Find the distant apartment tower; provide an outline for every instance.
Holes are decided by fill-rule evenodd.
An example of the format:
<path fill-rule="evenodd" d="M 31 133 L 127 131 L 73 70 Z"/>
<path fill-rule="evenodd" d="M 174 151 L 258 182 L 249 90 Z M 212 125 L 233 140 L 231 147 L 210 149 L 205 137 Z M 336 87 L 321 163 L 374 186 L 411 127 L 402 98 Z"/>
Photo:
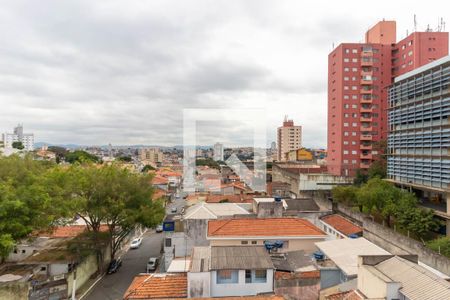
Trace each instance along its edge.
<path fill-rule="evenodd" d="M 283 125 L 277 129 L 277 142 L 278 146 L 277 159 L 279 161 L 287 161 L 287 153 L 293 150 L 296 150 L 302 147 L 302 126 L 295 126 L 293 120 L 288 120 L 287 115 L 284 120 Z"/>
<path fill-rule="evenodd" d="M 213 147 L 213 159 L 216 161 L 223 161 L 224 159 L 224 151 L 223 144 L 219 143 L 215 143 Z"/>
<path fill-rule="evenodd" d="M 438 215 L 447 220 L 447 235 L 450 235 L 450 99 L 450 56 L 447 56 L 396 78 L 395 82 L 389 90 L 389 107 L 388 116 L 389 124 L 388 147 L 388 179 L 400 185 L 414 189 L 421 197 L 424 205 L 431 203 Z"/>
<path fill-rule="evenodd" d="M 335 175 L 354 176 L 357 169 L 368 169 L 373 161 L 377 159 L 379 154 L 373 144 L 387 138 L 387 87 L 391 85 L 395 77 L 442 57 L 448 55 L 448 32 L 414 32 L 401 41 L 396 42 L 396 21 L 381 21 L 367 32 L 365 43 L 342 43 L 328 55 L 328 156 L 327 163 L 329 172 Z"/>
<path fill-rule="evenodd" d="M 155 165 L 159 163 L 162 163 L 163 161 L 164 156 L 162 151 L 159 150 L 161 149 L 155 148 L 142 148 L 138 150 L 140 160 L 145 164 L 148 164 Z"/>
<path fill-rule="evenodd" d="M 34 134 L 30 133 L 24 133 L 23 130 L 23 126 L 24 125 L 20 124 L 19 125 L 15 127 L 13 133 L 4 133 L 3 136 L 3 143 L 5 148 L 13 148 L 13 143 L 16 142 L 21 142 L 24 148 L 24 150 L 29 151 L 33 151 L 34 149 Z"/>
<path fill-rule="evenodd" d="M 271 145 L 270 150 L 272 151 L 276 151 L 277 147 L 276 142 L 272 142 Z"/>

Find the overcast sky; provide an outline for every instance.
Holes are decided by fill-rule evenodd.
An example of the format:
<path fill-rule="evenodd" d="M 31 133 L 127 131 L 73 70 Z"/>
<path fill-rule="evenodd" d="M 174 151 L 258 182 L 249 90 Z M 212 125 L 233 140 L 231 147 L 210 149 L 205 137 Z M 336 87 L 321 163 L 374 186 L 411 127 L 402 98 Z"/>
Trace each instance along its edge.
<path fill-rule="evenodd" d="M 267 142 L 275 140 L 276 130 L 286 114 L 303 128 L 303 144 L 310 147 L 326 147 L 327 56 L 335 42 L 363 42 L 364 32 L 372 25 L 383 18 L 397 20 L 398 39 L 405 37 L 407 29 L 413 29 L 413 14 L 417 14 L 418 28 L 424 30 L 429 22 L 434 29 L 440 16 L 450 23 L 450 10 L 445 1 L 420 1 L 416 4 L 393 1 L 364 2 L 360 1 L 229 1 L 185 1 L 141 1 L 67 1 L 29 1 L 13 0 L 0 3 L 0 132 L 12 131 L 12 126 L 22 122 L 26 132 L 34 132 L 36 141 L 53 143 L 104 144 L 142 144 L 177 145 L 182 143 L 183 109 L 240 108 L 250 109 L 240 115 L 248 118 L 247 122 L 234 121 L 219 122 L 198 126 L 202 143 L 221 141 L 228 145 L 252 144 L 252 129 L 248 124 L 256 116 L 252 109 L 266 110 Z"/>

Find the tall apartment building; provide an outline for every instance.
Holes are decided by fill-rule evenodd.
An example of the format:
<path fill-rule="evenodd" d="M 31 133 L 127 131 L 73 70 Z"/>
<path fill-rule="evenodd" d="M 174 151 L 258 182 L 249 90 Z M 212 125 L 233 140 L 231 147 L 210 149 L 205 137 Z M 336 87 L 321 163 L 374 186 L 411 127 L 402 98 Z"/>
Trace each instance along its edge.
<path fill-rule="evenodd" d="M 140 148 L 138 152 L 141 162 L 145 164 L 157 165 L 158 163 L 162 163 L 163 161 L 164 156 L 162 151 L 159 150 L 161 149 L 155 148 Z"/>
<path fill-rule="evenodd" d="M 396 21 L 380 21 L 365 34 L 365 43 L 342 43 L 329 54 L 328 61 L 328 171 L 333 174 L 342 176 L 354 176 L 357 169 L 368 169 L 379 154 L 373 144 L 387 138 L 387 88 L 392 84 L 394 77 L 405 73 L 444 56 L 448 54 L 448 32 L 414 32 L 401 41 L 396 42 Z"/>
<path fill-rule="evenodd" d="M 223 161 L 224 159 L 224 151 L 223 144 L 219 143 L 215 143 L 213 147 L 213 159 L 216 161 Z"/>
<path fill-rule="evenodd" d="M 302 126 L 295 126 L 293 120 L 288 120 L 286 116 L 284 120 L 283 125 L 277 129 L 277 142 L 278 146 L 277 159 L 279 161 L 287 161 L 287 156 L 286 158 L 287 153 L 293 150 L 296 150 L 302 147 Z"/>
<path fill-rule="evenodd" d="M 447 234 L 450 235 L 450 103 L 450 56 L 447 56 L 396 78 L 394 83 L 389 91 L 389 107 L 388 116 L 389 122 L 388 149 L 388 179 L 399 185 L 410 187 L 420 194 L 424 205 L 431 204 L 437 215 L 447 220 Z"/>
<path fill-rule="evenodd" d="M 23 130 L 23 125 L 19 124 L 19 125 L 15 127 L 13 133 L 4 133 L 3 136 L 3 143 L 5 148 L 13 148 L 13 143 L 16 142 L 21 142 L 24 147 L 24 150 L 29 151 L 33 151 L 34 149 L 34 134 L 30 133 L 24 133 Z"/>

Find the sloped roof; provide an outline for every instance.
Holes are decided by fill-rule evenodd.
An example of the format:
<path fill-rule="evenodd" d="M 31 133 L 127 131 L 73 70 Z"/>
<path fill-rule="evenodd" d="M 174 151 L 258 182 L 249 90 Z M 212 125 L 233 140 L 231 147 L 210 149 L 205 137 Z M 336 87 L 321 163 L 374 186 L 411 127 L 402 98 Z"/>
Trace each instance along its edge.
<path fill-rule="evenodd" d="M 352 290 L 348 291 L 340 292 L 326 296 L 325 297 L 326 300 L 362 300 L 364 299 L 358 292 L 354 290 Z"/>
<path fill-rule="evenodd" d="M 219 246 L 217 247 L 211 247 L 210 269 L 215 270 L 232 269 L 236 270 L 247 269 L 273 269 L 274 267 L 270 257 L 267 251 L 264 247 L 254 246 Z"/>
<path fill-rule="evenodd" d="M 322 221 L 336 229 L 338 231 L 347 236 L 351 235 L 352 234 L 356 234 L 362 232 L 363 230 L 361 227 L 356 225 L 350 221 L 340 215 L 336 214 L 332 214 L 332 215 L 325 216 L 321 218 Z"/>
<path fill-rule="evenodd" d="M 330 259 L 348 276 L 358 275 L 358 255 L 389 255 L 390 253 L 362 237 L 354 239 L 348 238 L 319 242 L 315 243 L 318 248 Z"/>
<path fill-rule="evenodd" d="M 217 219 L 218 217 L 240 215 L 245 215 L 250 214 L 249 212 L 240 206 L 234 203 L 206 203 L 202 202 L 188 208 L 185 213 L 183 219 Z"/>
<path fill-rule="evenodd" d="M 450 283 L 424 268 L 397 255 L 374 266 L 379 271 L 383 273 L 393 281 L 400 282 L 402 286 L 400 290 L 403 295 L 412 300 L 433 300 L 450 299 Z"/>
<path fill-rule="evenodd" d="M 162 176 L 158 175 L 157 175 L 155 176 L 154 176 L 152 180 L 152 184 L 157 185 L 168 184 L 168 179 Z"/>
<path fill-rule="evenodd" d="M 187 298 L 187 277 L 185 273 L 179 274 L 160 274 L 155 273 L 151 274 L 141 274 L 135 277 L 124 295 L 124 299 L 160 299 L 183 298 Z"/>
<path fill-rule="evenodd" d="M 235 218 L 228 220 L 212 220 L 208 222 L 208 237 L 260 237 L 268 236 L 273 237 L 309 237 L 326 236 L 326 234 L 307 220 L 298 218 L 272 218 L 250 219 L 239 219 Z"/>

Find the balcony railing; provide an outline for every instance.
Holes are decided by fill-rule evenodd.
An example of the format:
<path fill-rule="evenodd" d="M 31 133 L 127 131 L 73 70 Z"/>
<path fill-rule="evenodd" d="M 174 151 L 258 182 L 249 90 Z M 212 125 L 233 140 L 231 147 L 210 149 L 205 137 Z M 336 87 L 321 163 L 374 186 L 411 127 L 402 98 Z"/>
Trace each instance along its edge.
<path fill-rule="evenodd" d="M 361 107 L 360 110 L 361 113 L 371 113 L 372 112 L 372 108 L 367 108 Z"/>
<path fill-rule="evenodd" d="M 372 117 L 365 117 L 361 116 L 360 119 L 361 122 L 372 122 Z"/>
<path fill-rule="evenodd" d="M 372 160 L 373 157 L 372 154 L 361 154 L 360 157 L 362 159 L 368 160 Z"/>
<path fill-rule="evenodd" d="M 361 126 L 360 129 L 360 131 L 364 131 L 362 132 L 367 131 L 368 132 L 373 130 L 374 129 L 370 126 L 371 127 L 367 127 Z"/>
<path fill-rule="evenodd" d="M 360 144 L 360 150 L 372 150 L 372 146 L 371 144 L 369 145 Z"/>
<path fill-rule="evenodd" d="M 370 164 L 362 163 L 360 165 L 361 170 L 362 169 L 368 169 L 370 166 Z"/>
<path fill-rule="evenodd" d="M 360 138 L 361 141 L 372 141 L 372 136 L 370 135 L 361 135 Z"/>

